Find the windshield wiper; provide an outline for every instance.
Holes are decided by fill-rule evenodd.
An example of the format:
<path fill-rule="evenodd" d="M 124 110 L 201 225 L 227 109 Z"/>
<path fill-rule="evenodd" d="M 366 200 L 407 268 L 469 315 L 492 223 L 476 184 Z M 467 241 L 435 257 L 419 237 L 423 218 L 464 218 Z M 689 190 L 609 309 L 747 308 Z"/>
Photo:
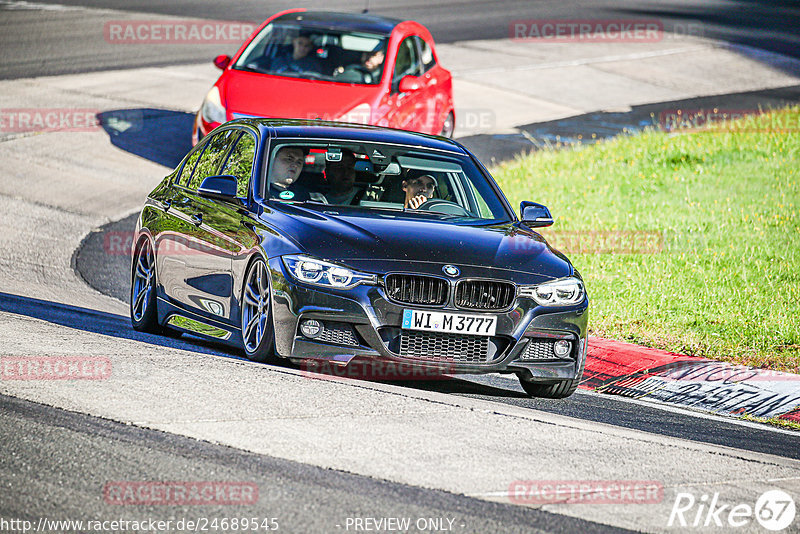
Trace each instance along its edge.
<path fill-rule="evenodd" d="M 334 78 L 312 71 L 303 71 L 299 72 L 295 71 L 283 71 L 279 72 L 270 72 L 270 74 L 289 77 L 306 79 L 327 80 L 331 80 Z"/>
<path fill-rule="evenodd" d="M 237 65 L 233 67 L 236 70 L 258 73 L 266 73 L 263 70 L 248 66 L 249 65 Z"/>

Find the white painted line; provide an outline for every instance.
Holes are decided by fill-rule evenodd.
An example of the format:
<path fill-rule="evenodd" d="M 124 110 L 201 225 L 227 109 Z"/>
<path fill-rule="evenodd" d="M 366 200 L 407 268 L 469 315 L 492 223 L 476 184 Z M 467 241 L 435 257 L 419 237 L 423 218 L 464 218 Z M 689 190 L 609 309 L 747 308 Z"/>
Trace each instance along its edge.
<path fill-rule="evenodd" d="M 89 9 L 82 6 L 69 6 L 58 4 L 56 4 L 29 2 L 22 0 L 0 0 L 0 10 L 25 10 L 48 11 L 85 11 Z"/>

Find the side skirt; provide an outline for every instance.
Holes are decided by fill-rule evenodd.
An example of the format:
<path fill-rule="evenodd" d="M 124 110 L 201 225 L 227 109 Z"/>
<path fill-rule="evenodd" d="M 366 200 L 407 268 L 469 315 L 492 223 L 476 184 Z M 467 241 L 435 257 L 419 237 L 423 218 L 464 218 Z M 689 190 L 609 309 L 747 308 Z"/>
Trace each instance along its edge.
<path fill-rule="evenodd" d="M 237 348 L 242 348 L 240 329 L 221 322 L 214 321 L 178 307 L 158 296 L 157 302 L 159 319 L 160 324 L 174 329 Z"/>

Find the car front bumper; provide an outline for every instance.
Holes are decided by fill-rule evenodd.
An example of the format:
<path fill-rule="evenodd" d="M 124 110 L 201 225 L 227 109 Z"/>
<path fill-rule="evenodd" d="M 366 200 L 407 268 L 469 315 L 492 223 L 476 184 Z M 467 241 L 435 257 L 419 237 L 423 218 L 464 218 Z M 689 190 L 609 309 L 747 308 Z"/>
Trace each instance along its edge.
<path fill-rule="evenodd" d="M 350 290 L 337 290 L 300 284 L 287 274 L 280 258 L 270 260 L 276 353 L 281 356 L 299 362 L 307 361 L 328 362 L 329 368 L 367 361 L 382 363 L 387 371 L 393 366 L 403 369 L 423 369 L 423 376 L 441 374 L 518 373 L 530 381 L 545 382 L 576 378 L 585 359 L 588 312 L 588 298 L 575 307 L 543 308 L 530 299 L 517 298 L 509 309 L 502 311 L 481 311 L 439 307 L 435 308 L 392 302 L 382 286 L 360 285 Z M 435 334 L 400 329 L 404 309 L 426 309 L 475 315 L 490 314 L 497 317 L 496 335 L 478 342 L 480 336 Z M 415 337 L 418 343 L 432 343 L 441 349 L 433 355 L 411 356 L 403 348 L 401 341 L 403 335 Z M 314 339 L 304 336 L 299 329 L 300 322 L 307 319 L 314 319 L 323 323 L 323 335 Z M 560 358 L 548 350 L 558 339 L 570 342 L 570 353 Z M 482 342 L 484 358 L 475 357 L 482 351 L 471 348 Z"/>

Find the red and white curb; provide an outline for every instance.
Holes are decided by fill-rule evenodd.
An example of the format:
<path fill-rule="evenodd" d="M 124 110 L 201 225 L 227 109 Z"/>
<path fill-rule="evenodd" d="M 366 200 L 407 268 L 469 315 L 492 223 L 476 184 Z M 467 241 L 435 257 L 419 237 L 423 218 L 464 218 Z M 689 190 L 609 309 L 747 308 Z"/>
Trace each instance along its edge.
<path fill-rule="evenodd" d="M 766 418 L 776 417 L 800 423 L 800 375 L 730 364 L 702 358 L 688 356 L 597 337 L 590 337 L 586 367 L 580 387 L 599 392 L 649 400 L 726 415 L 748 415 Z"/>

